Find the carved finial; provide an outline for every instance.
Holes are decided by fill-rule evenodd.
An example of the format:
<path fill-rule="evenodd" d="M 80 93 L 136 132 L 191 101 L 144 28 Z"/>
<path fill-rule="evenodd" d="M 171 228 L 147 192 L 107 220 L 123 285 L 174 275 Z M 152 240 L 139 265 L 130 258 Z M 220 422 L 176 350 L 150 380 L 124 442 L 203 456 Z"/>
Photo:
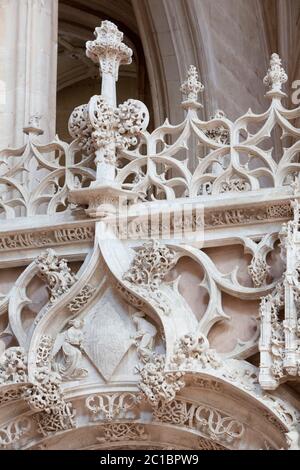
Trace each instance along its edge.
<path fill-rule="evenodd" d="M 42 119 L 42 115 L 38 113 L 35 113 L 29 117 L 28 124 L 27 126 L 23 128 L 23 132 L 26 134 L 31 135 L 29 134 L 40 135 L 44 133 L 44 132 L 40 127 L 40 120 Z"/>
<path fill-rule="evenodd" d="M 101 73 L 107 73 L 112 75 L 117 82 L 118 78 L 118 72 L 120 64 L 130 64 L 132 60 L 132 50 L 123 43 L 123 33 L 119 31 L 116 25 L 109 21 L 102 21 L 101 27 L 97 27 L 94 34 L 97 38 L 93 41 L 88 41 L 86 44 L 86 54 L 90 59 L 99 64 Z"/>
<path fill-rule="evenodd" d="M 180 88 L 180 90 L 186 99 L 181 103 L 185 106 L 192 103 L 193 104 L 197 103 L 197 107 L 201 106 L 197 102 L 198 94 L 203 92 L 204 88 L 203 84 L 198 80 L 199 76 L 198 72 L 195 66 L 190 65 L 188 71 L 186 80 L 183 83 Z"/>
<path fill-rule="evenodd" d="M 263 80 L 264 85 L 270 87 L 270 89 L 267 93 L 267 95 L 272 96 L 276 95 L 279 96 L 285 96 L 281 89 L 283 83 L 287 82 L 288 78 L 287 74 L 282 66 L 282 61 L 277 53 L 272 53 L 270 61 L 270 65 L 266 75 Z"/>

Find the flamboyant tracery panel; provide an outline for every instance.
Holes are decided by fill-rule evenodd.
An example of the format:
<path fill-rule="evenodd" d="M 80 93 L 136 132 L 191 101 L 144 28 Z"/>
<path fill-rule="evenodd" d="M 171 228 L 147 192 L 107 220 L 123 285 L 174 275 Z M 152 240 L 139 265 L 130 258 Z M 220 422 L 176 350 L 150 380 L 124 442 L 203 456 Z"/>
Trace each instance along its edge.
<path fill-rule="evenodd" d="M 288 111 L 282 104 L 282 84 L 288 80 L 277 54 L 273 54 L 265 80 L 271 105 L 265 113 L 256 115 L 250 111 L 232 123 L 220 110 L 212 120 L 202 122 L 197 113 L 201 106 L 196 100 L 203 89 L 195 67 L 191 67 L 181 88 L 186 116 L 181 124 L 173 126 L 166 122 L 151 134 L 147 133 L 148 111 L 144 104 L 134 99 L 116 106 L 116 84 L 119 65 L 130 62 L 132 51 L 122 42 L 123 36 L 113 23 L 105 21 L 96 30 L 96 40 L 87 42 L 87 56 L 99 64 L 102 77 L 101 95 L 92 97 L 88 104 L 78 106 L 70 116 L 69 127 L 74 140 L 70 145 L 60 141 L 42 145 L 38 125 L 34 119 L 26 129 L 29 141 L 22 149 L 7 149 L 0 152 L 2 226 L 0 236 L 0 255 L 5 267 L 26 266 L 11 288 L 0 296 L 0 444 L 2 448 L 35 449 L 84 448 L 153 449 L 282 449 L 299 447 L 299 401 L 282 382 L 299 377 L 299 265 L 298 230 L 299 220 L 298 141 L 299 131 L 293 124 L 300 115 L 300 109 Z M 279 160 L 266 142 L 275 128 L 281 128 L 283 142 Z M 200 162 L 193 172 L 189 167 L 190 142 L 197 140 Z M 228 325 L 229 347 L 225 348 L 219 326 Z M 31 293 L 42 288 L 43 294 L 36 309 Z M 245 315 L 244 330 L 237 325 L 241 309 Z M 260 350 L 260 369 L 253 364 L 253 357 Z M 233 257 L 234 251 L 245 272 L 241 272 Z M 70 261 L 84 261 L 74 269 Z M 278 255 L 278 240 L 281 240 L 281 260 Z"/>

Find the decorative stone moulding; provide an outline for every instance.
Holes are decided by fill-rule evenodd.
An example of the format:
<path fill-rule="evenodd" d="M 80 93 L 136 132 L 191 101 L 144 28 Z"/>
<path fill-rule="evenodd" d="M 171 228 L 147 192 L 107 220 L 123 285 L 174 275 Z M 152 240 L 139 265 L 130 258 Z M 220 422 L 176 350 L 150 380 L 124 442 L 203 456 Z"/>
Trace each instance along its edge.
<path fill-rule="evenodd" d="M 262 298 L 260 311 L 261 323 L 261 332 L 259 346 L 261 359 L 259 380 L 261 385 L 264 389 L 271 390 L 277 388 L 279 384 L 288 380 L 300 380 L 300 319 L 299 315 L 300 295 L 300 284 L 299 280 L 300 270 L 300 212 L 298 199 L 293 201 L 294 216 L 293 220 L 283 225 L 280 235 L 282 247 L 283 255 L 286 260 L 286 269 L 280 281 L 272 292 L 267 296 Z M 283 317 L 280 315 L 283 311 Z"/>
<path fill-rule="evenodd" d="M 300 108 L 287 111 L 282 104 L 282 85 L 288 80 L 277 54 L 272 55 L 265 81 L 271 106 L 258 116 L 250 110 L 232 123 L 220 109 L 208 121 L 200 120 L 198 96 L 204 90 L 195 67 L 191 66 L 181 87 L 185 116 L 182 123 L 173 126 L 167 121 L 150 134 L 147 130 L 149 112 L 141 101 L 130 99 L 117 106 L 116 89 L 119 66 L 131 63 L 132 50 L 123 43 L 123 35 L 114 24 L 105 20 L 95 32 L 96 40 L 87 42 L 86 55 L 99 65 L 102 80 L 101 95 L 92 96 L 89 102 L 74 109 L 69 121 L 69 132 L 74 139 L 69 145 L 58 138 L 47 144 L 41 144 L 38 116 L 33 116 L 25 131 L 27 143 L 19 149 L 4 149 L 0 153 L 0 262 L 3 267 L 26 266 L 9 292 L 0 294 L 0 448 L 19 449 L 57 449 L 70 448 L 93 449 L 299 449 L 300 401 L 284 382 L 299 380 L 300 231 L 299 212 L 300 187 L 299 170 L 300 130 L 292 124 L 300 115 Z M 247 279 L 240 277 L 237 267 L 225 272 L 207 247 L 241 246 L 249 257 L 244 264 Z M 206 299 L 201 313 L 192 306 L 181 281 L 185 273 L 192 274 L 191 263 L 204 274 L 197 286 L 188 283 L 188 290 L 202 288 Z M 275 127 L 280 127 L 283 136 L 294 136 L 292 145 L 276 149 L 281 158 L 276 161 L 265 144 Z M 240 312 L 229 315 L 223 298 L 230 298 L 240 309 L 251 304 L 251 311 L 245 310 L 242 324 L 250 335 L 239 338 L 235 321 Z M 285 274 L 279 280 L 273 272 L 277 241 L 281 241 L 281 260 Z M 199 160 L 195 170 L 190 170 L 191 140 L 196 140 Z M 41 291 L 49 290 L 49 297 L 36 303 L 31 293 L 37 281 Z M 203 239 L 177 239 L 176 234 L 184 229 L 197 235 L 203 232 Z M 221 353 L 225 334 L 235 342 Z M 249 361 L 259 350 L 261 367 L 256 367 Z M 165 237 L 165 215 L 169 215 L 169 236 Z M 76 273 L 70 261 L 84 261 Z M 149 229 L 149 213 L 156 216 Z M 215 326 L 224 325 L 222 334 Z"/>

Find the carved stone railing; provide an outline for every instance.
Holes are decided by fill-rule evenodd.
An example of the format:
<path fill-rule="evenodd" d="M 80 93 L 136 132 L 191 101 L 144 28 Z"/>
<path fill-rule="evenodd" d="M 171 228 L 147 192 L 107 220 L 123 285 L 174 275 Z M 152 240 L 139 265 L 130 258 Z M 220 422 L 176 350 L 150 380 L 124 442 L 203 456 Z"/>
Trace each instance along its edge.
<path fill-rule="evenodd" d="M 70 118 L 69 129 L 74 139 L 70 145 L 57 139 L 51 143 L 42 145 L 37 137 L 42 132 L 36 124 L 24 129 L 29 138 L 27 144 L 20 149 L 5 149 L 0 152 L 0 217 L 7 219 L 20 216 L 50 215 L 70 208 L 70 203 L 89 206 L 88 216 L 103 216 L 110 212 L 104 207 L 118 205 L 121 197 L 130 202 L 161 200 L 171 201 L 180 198 L 200 198 L 209 196 L 217 200 L 226 193 L 247 197 L 250 191 L 277 189 L 285 187 L 292 195 L 292 187 L 298 191 L 300 131 L 294 124 L 300 116 L 300 108 L 289 110 L 284 107 L 281 101 L 286 96 L 281 89 L 287 78 L 277 54 L 271 56 L 270 67 L 264 80 L 265 85 L 269 87 L 266 97 L 271 100 L 269 108 L 263 114 L 255 114 L 250 110 L 234 122 L 228 119 L 222 111 L 218 110 L 213 118 L 207 121 L 200 120 L 197 113 L 202 106 L 197 100 L 204 87 L 199 81 L 196 68 L 191 66 L 181 89 L 184 98 L 182 104 L 186 114 L 184 121 L 177 125 L 172 125 L 167 121 L 151 133 L 146 131 L 149 116 L 146 106 L 138 100 L 129 100 L 116 107 L 116 86 L 119 64 L 131 62 L 132 51 L 122 43 L 122 34 L 111 22 L 103 22 L 101 27 L 96 30 L 96 39 L 87 43 L 87 56 L 99 63 L 102 80 L 101 95 L 92 97 L 88 104 L 76 107 Z M 196 160 L 190 143 L 191 139 L 195 139 L 199 150 L 199 161 L 194 172 L 190 168 L 190 162 Z M 277 133 L 283 142 L 275 145 L 271 140 Z"/>

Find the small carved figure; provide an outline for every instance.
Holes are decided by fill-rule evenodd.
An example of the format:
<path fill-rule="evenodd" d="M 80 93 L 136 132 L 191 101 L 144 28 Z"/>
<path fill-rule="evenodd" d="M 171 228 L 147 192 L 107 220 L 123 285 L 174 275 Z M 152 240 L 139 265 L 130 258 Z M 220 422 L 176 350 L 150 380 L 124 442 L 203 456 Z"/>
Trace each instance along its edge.
<path fill-rule="evenodd" d="M 64 364 L 58 364 L 57 368 L 63 379 L 68 380 L 80 379 L 86 377 L 88 370 L 78 367 L 82 359 L 81 346 L 83 339 L 83 334 L 82 330 L 83 324 L 83 320 L 75 319 L 69 322 L 70 327 L 66 331 L 59 335 L 54 346 L 53 355 L 54 357 L 61 349 L 64 359 Z"/>
<path fill-rule="evenodd" d="M 138 352 L 142 359 L 145 361 L 150 357 L 152 353 L 154 348 L 155 338 L 157 334 L 157 330 L 155 326 L 144 318 L 144 314 L 141 312 L 135 312 L 133 315 L 133 323 L 135 324 L 137 331 L 136 335 L 134 337 L 134 343 L 137 347 Z"/>

